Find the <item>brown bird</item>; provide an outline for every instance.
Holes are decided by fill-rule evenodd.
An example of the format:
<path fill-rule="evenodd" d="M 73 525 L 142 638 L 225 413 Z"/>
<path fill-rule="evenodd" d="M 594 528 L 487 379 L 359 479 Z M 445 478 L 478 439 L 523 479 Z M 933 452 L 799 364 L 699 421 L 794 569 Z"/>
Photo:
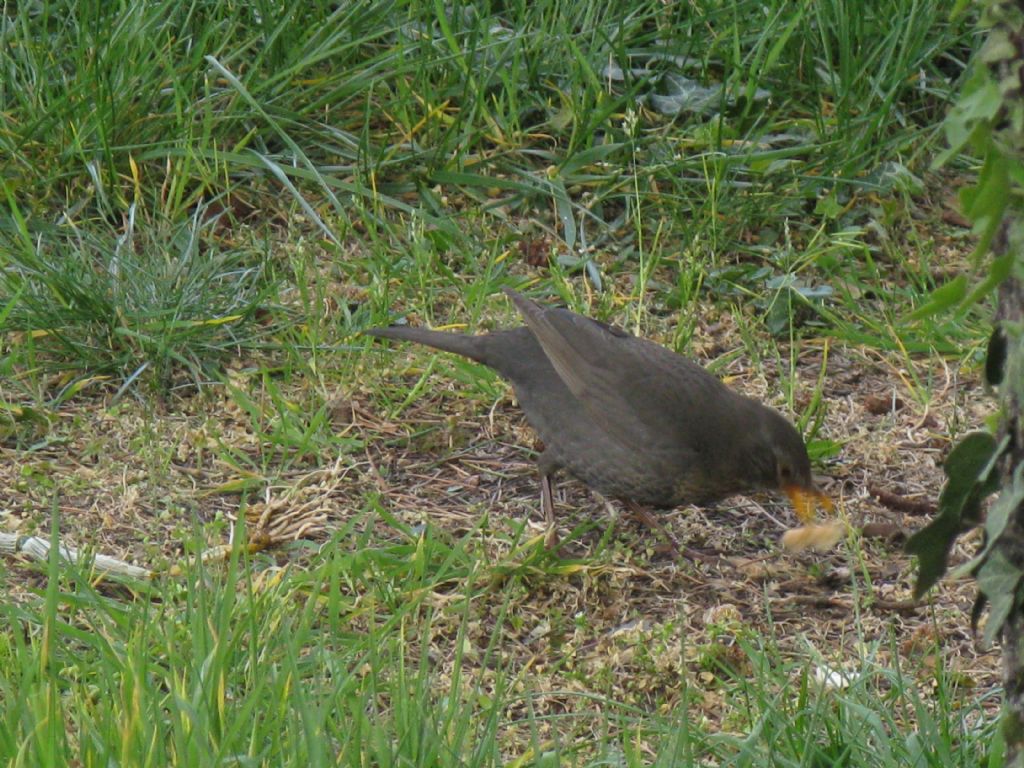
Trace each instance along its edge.
<path fill-rule="evenodd" d="M 813 485 L 808 454 L 800 434 L 781 414 L 755 400 L 736 393 L 697 364 L 657 344 L 564 309 L 543 307 L 507 287 L 505 291 L 526 321 L 526 326 L 477 336 L 398 326 L 368 329 L 367 335 L 411 341 L 465 356 L 491 367 L 511 383 L 525 416 L 546 446 L 538 460 L 541 483 L 542 511 L 553 532 L 552 475 L 563 468 L 600 494 L 625 502 L 647 524 L 661 528 L 645 507 L 669 508 L 688 503 L 704 504 L 738 493 L 776 489 L 788 494 L 801 520 L 812 517 L 816 501 L 829 502 Z"/>

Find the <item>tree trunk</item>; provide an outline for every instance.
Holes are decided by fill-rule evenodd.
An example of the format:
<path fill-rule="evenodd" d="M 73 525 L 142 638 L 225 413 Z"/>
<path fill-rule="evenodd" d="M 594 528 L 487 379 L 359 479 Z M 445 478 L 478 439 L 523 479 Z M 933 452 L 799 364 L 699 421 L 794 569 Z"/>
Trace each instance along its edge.
<path fill-rule="evenodd" d="M 1018 468 L 1024 468 L 1024 331 L 1024 257 L 1022 237 L 1024 226 L 1015 222 L 1011 211 L 1004 230 L 1009 236 L 999 238 L 999 245 L 1015 253 L 1013 271 L 1000 287 L 997 317 L 1007 343 L 1002 391 L 1002 432 L 1010 437 L 1008 457 L 1002 468 L 1002 494 L 1010 494 Z M 1024 607 L 1019 599 L 1020 589 L 1018 585 L 1018 598 L 1002 629 L 1005 700 L 1003 731 L 1007 744 L 1007 765 L 1017 768 L 1024 768 Z M 998 547 L 1009 563 L 1024 571 L 1024 503 L 1019 503 L 1011 515 Z"/>

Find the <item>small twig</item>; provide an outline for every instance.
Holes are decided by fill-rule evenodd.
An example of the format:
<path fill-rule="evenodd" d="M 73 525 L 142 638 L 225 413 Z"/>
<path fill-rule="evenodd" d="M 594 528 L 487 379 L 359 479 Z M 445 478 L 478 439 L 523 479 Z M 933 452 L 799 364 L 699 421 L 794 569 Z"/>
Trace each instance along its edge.
<path fill-rule="evenodd" d="M 83 557 L 81 552 L 66 545 L 57 543 L 61 560 L 76 564 L 86 560 L 95 572 L 105 575 L 123 576 L 140 580 L 151 579 L 152 573 L 147 569 L 132 565 L 113 557 L 98 554 L 88 558 Z M 0 553 L 7 554 L 21 553 L 35 560 L 43 562 L 48 561 L 51 544 L 49 539 L 33 536 L 20 536 L 12 534 L 0 533 Z"/>
<path fill-rule="evenodd" d="M 798 604 L 819 608 L 841 609 L 852 612 L 854 606 L 851 601 L 822 595 L 788 595 L 779 599 L 791 601 Z M 870 598 L 864 602 L 867 608 L 902 613 L 914 613 L 925 606 L 921 603 L 913 601 L 895 601 L 878 598 Z"/>
<path fill-rule="evenodd" d="M 886 543 L 891 544 L 898 541 L 907 539 L 910 536 L 907 530 L 893 523 L 887 522 L 870 522 L 863 525 L 861 529 L 861 536 L 865 539 L 883 539 Z"/>
<path fill-rule="evenodd" d="M 873 485 L 867 485 L 867 491 L 885 506 L 896 511 L 919 516 L 934 515 L 937 509 L 934 503 L 924 500 L 917 500 L 904 497 Z"/>

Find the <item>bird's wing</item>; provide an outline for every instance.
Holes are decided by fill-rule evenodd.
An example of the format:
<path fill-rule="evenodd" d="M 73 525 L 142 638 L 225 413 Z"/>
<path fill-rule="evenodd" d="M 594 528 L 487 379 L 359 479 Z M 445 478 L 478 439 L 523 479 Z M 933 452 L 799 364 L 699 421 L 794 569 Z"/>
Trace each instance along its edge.
<path fill-rule="evenodd" d="M 611 438 L 625 448 L 663 456 L 670 461 L 692 461 L 709 439 L 720 443 L 722 435 L 709 433 L 728 429 L 732 422 L 729 406 L 738 405 L 736 396 L 716 378 L 694 363 L 662 347 L 566 310 L 541 307 L 518 293 L 507 290 L 559 376 L 591 417 Z"/>

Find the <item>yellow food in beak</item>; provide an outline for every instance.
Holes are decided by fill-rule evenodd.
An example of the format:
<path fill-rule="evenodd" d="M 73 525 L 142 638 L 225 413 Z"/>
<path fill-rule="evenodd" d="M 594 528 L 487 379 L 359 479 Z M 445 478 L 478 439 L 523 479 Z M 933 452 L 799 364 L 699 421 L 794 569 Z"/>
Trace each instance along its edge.
<path fill-rule="evenodd" d="M 822 507 L 825 512 L 830 512 L 834 509 L 834 505 L 830 498 L 820 491 L 796 485 L 789 485 L 782 488 L 789 498 L 800 521 L 806 523 L 813 520 L 818 506 Z"/>
<path fill-rule="evenodd" d="M 845 533 L 845 528 L 841 522 L 832 522 L 824 525 L 808 525 L 786 531 L 782 537 L 782 544 L 785 549 L 791 552 L 797 552 L 809 549 L 824 552 L 833 548 L 842 538 Z"/>

